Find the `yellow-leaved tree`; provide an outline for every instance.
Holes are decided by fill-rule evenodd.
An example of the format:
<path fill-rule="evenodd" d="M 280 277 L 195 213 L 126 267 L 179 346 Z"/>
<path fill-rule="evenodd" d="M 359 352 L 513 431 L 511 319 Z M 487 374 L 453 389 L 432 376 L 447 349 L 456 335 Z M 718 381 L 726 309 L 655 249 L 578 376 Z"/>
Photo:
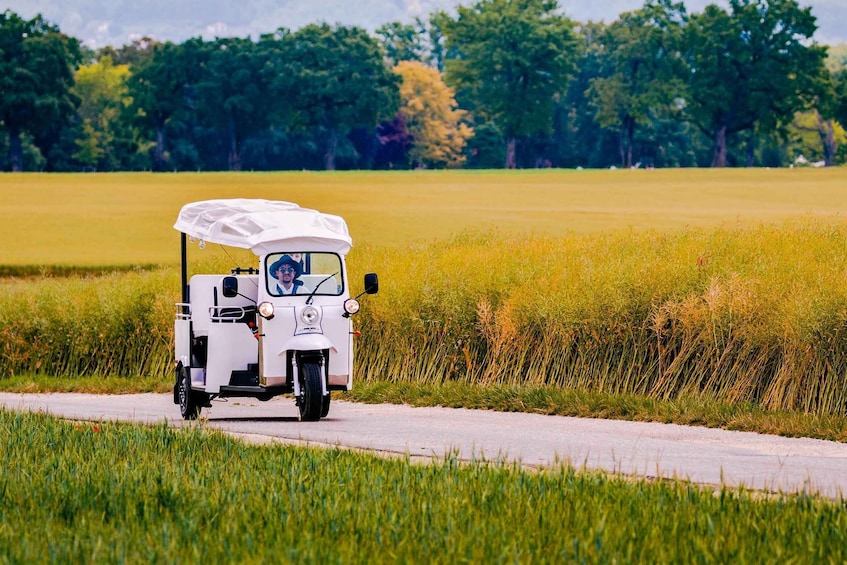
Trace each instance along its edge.
<path fill-rule="evenodd" d="M 393 71 L 401 77 L 400 93 L 401 101 L 400 113 L 405 121 L 407 131 L 414 138 L 409 153 L 410 160 L 414 166 L 435 168 L 460 166 L 465 160 L 463 153 L 467 140 L 473 136 L 473 129 L 462 121 L 467 112 L 457 108 L 454 90 L 445 84 L 439 71 L 422 63 L 414 61 L 400 61 Z"/>

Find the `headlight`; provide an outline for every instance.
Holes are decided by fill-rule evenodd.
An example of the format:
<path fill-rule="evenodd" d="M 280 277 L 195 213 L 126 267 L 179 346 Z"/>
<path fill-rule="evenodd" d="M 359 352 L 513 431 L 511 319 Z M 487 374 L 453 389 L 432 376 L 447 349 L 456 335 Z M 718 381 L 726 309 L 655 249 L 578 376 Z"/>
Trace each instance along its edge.
<path fill-rule="evenodd" d="M 302 321 L 306 324 L 310 326 L 314 325 L 320 318 L 320 314 L 317 308 L 310 306 L 306 306 L 301 310 L 300 315 Z"/>
<path fill-rule="evenodd" d="M 343 307 L 346 313 L 350 315 L 357 313 L 360 309 L 360 305 L 358 301 L 354 298 L 350 298 L 344 302 Z"/>
<path fill-rule="evenodd" d="M 258 305 L 258 313 L 264 318 L 269 320 L 273 318 L 274 314 L 274 305 L 269 302 L 263 302 Z"/>

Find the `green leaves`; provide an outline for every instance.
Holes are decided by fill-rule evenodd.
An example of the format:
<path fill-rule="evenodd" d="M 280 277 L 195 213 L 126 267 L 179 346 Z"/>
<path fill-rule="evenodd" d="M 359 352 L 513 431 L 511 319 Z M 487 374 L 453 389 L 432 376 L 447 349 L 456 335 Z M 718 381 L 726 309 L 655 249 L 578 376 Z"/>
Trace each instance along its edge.
<path fill-rule="evenodd" d="M 457 89 L 458 100 L 480 116 L 497 124 L 508 140 L 518 136 L 551 131 L 553 122 L 553 109 L 556 96 L 564 92 L 575 56 L 576 45 L 572 22 L 558 13 L 558 2 L 547 0 L 483 0 L 470 7 L 459 6 L 457 19 L 443 22 L 447 43 L 446 82 Z M 507 167 L 515 167 L 513 151 L 507 158 Z"/>
<path fill-rule="evenodd" d="M 824 49 L 810 41 L 816 27 L 809 8 L 801 9 L 795 0 L 731 0 L 729 13 L 715 5 L 708 6 L 702 14 L 693 14 L 684 34 L 684 50 L 688 64 L 686 106 L 688 116 L 705 133 L 714 139 L 713 166 L 726 166 L 726 135 L 754 129 L 757 125 L 767 131 L 775 129 L 780 123 L 790 120 L 815 91 L 813 77 L 819 76 L 823 70 Z"/>
<path fill-rule="evenodd" d="M 279 51 L 271 71 L 274 77 L 272 82 L 277 100 L 283 102 L 281 111 L 294 129 L 323 131 L 326 145 L 326 169 L 335 169 L 335 156 L 339 134 L 345 134 L 355 128 L 374 128 L 380 119 L 392 117 L 399 106 L 397 87 L 399 80 L 387 67 L 383 58 L 384 53 L 378 43 L 361 28 L 312 24 L 282 38 L 277 46 Z"/>
<path fill-rule="evenodd" d="M 40 15 L 27 21 L 7 9 L 0 17 L 0 119 L 10 138 L 10 158 L 12 169 L 17 172 L 23 169 L 21 143 L 21 133 L 39 135 L 71 118 L 79 100 L 70 92 L 73 83 L 72 67 L 80 57 L 78 42 L 60 33 L 57 27 L 50 25 Z"/>

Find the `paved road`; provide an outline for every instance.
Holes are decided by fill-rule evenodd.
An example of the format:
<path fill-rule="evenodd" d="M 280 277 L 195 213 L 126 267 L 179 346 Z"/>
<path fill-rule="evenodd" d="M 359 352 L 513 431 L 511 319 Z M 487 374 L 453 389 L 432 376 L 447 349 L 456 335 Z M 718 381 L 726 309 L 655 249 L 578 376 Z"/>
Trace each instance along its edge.
<path fill-rule="evenodd" d="M 315 423 L 298 422 L 296 407 L 290 398 L 279 398 L 263 403 L 248 398 L 213 402 L 213 408 L 204 410 L 205 425 L 256 441 L 277 441 L 315 445 L 348 447 L 428 459 L 456 452 L 463 459 L 516 460 L 527 466 L 548 466 L 565 460 L 576 466 L 647 477 L 676 477 L 707 485 L 744 486 L 751 489 L 790 492 L 808 491 L 834 498 L 847 498 L 847 444 L 673 425 L 443 408 L 416 408 L 394 405 L 371 405 L 334 401 L 328 418 Z M 78 394 L 22 394 L 0 393 L 0 406 L 46 412 L 61 417 L 86 420 L 113 420 L 184 425 L 170 395 L 152 394 L 110 396 Z"/>

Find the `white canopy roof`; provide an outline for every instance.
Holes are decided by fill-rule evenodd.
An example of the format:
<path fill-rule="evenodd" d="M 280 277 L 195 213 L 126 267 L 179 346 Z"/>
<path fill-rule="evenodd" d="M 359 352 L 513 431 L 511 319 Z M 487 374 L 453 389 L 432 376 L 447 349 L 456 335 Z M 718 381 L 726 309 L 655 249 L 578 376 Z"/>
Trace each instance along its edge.
<path fill-rule="evenodd" d="M 217 199 L 186 204 L 181 210 L 173 228 L 191 237 L 211 243 L 250 249 L 258 255 L 284 250 L 313 251 L 329 251 L 344 254 L 349 252 L 352 242 L 344 219 L 339 216 L 321 213 L 315 210 L 300 207 L 290 202 L 255 199 Z"/>

